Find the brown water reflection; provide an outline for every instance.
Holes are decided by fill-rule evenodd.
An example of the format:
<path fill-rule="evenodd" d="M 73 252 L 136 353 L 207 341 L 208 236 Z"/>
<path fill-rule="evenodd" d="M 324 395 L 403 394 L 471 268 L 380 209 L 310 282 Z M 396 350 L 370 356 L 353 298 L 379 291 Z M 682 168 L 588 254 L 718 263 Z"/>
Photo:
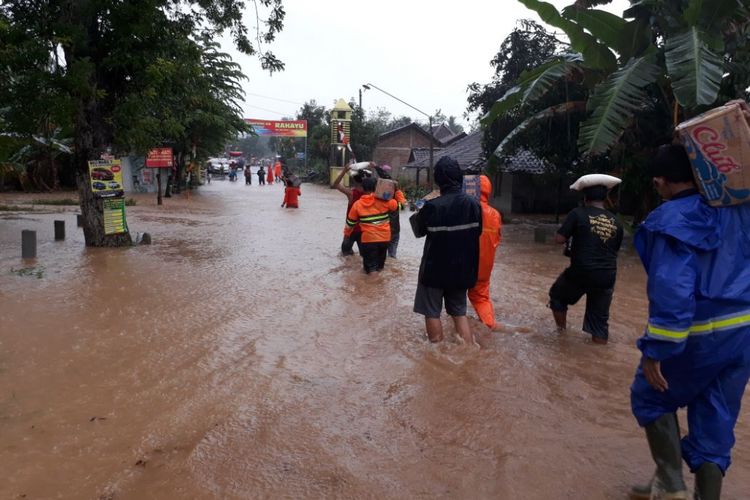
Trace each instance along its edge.
<path fill-rule="evenodd" d="M 127 212 L 131 230 L 152 232 L 153 246 L 114 250 L 84 248 L 73 212 L 65 212 L 69 237 L 65 242 L 52 242 L 52 220 L 62 215 L 41 213 L 0 215 L 0 464 L 6 479 L 0 483 L 0 498 L 417 498 L 620 498 L 630 482 L 648 476 L 652 467 L 645 441 L 629 412 L 628 389 L 638 354 L 633 345 L 645 318 L 644 275 L 632 251 L 622 255 L 612 314 L 610 346 L 592 347 L 579 332 L 557 336 L 545 301 L 548 287 L 566 263 L 558 247 L 532 244 L 532 225 L 507 225 L 493 276 L 493 296 L 502 322 L 531 329 L 492 335 L 473 319 L 483 350 L 476 352 L 451 343 L 436 347 L 424 341 L 422 320 L 410 312 L 422 243 L 404 232 L 398 261 L 390 261 L 381 276 L 363 276 L 358 259 L 337 256 L 346 202 L 340 193 L 304 184 L 300 211 L 280 209 L 283 189 L 216 182 L 192 196 L 168 199 L 162 208 L 145 195 Z M 738 445 L 725 487 L 725 498 L 745 499 L 750 488 L 750 431 L 745 412 L 738 427 Z M 40 279 L 10 272 L 20 267 L 20 229 L 38 229 Z M 571 325 L 581 325 L 582 307 L 571 310 Z"/>

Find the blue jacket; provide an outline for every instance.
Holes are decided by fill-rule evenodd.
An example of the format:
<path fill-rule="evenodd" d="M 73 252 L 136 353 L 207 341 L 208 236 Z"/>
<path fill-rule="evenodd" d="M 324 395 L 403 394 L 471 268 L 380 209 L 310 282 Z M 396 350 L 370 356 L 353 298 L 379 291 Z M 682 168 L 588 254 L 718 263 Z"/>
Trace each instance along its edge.
<path fill-rule="evenodd" d="M 645 356 L 657 360 L 664 360 L 681 354 L 687 343 L 713 333 L 728 332 L 750 326 L 750 203 L 729 207 L 715 208 L 708 205 L 698 193 L 665 202 L 652 212 L 640 227 L 634 238 L 634 243 L 648 275 L 649 318 L 645 334 L 638 340 L 638 346 Z"/>

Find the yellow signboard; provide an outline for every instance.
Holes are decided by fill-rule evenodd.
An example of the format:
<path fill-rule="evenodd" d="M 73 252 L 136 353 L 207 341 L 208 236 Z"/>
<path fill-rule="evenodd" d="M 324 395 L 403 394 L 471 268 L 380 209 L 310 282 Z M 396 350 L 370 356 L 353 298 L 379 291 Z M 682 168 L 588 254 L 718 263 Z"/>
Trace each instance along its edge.
<path fill-rule="evenodd" d="M 107 160 L 94 160 L 88 162 L 91 186 L 93 192 L 95 196 L 104 198 L 111 197 L 122 197 L 124 194 L 123 187 L 121 161 L 116 159 L 109 159 Z"/>

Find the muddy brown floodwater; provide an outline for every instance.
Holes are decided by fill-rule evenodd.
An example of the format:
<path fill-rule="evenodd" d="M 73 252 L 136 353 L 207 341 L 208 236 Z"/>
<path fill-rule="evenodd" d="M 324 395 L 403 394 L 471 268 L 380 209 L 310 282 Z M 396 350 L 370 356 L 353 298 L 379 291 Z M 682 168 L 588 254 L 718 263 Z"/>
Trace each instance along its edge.
<path fill-rule="evenodd" d="M 639 356 L 633 344 L 646 320 L 645 276 L 632 249 L 623 251 L 612 310 L 611 341 L 607 347 L 592 346 L 579 331 L 557 336 L 546 302 L 547 289 L 566 262 L 558 246 L 534 244 L 532 224 L 507 224 L 492 278 L 492 294 L 500 321 L 517 327 L 506 333 L 488 333 L 475 318 L 470 321 L 484 349 L 478 352 L 449 341 L 438 347 L 425 342 L 422 318 L 411 312 L 422 242 L 412 236 L 404 213 L 399 257 L 378 276 L 364 276 L 359 258 L 338 256 L 345 212 L 344 195 L 320 186 L 303 185 L 300 210 L 281 209 L 282 188 L 215 181 L 188 198 L 177 195 L 158 208 L 152 195 L 138 195 L 138 206 L 127 208 L 130 231 L 150 231 L 154 245 L 122 249 L 86 249 L 72 209 L 64 213 L 4 213 L 0 222 L 0 498 L 127 499 L 365 498 L 622 499 L 629 484 L 648 477 L 653 468 L 645 439 L 629 412 L 629 387 Z M 747 410 L 741 415 L 733 464 L 725 482 L 724 499 L 750 499 L 750 426 Z M 38 230 L 38 258 L 29 264 L 20 260 L 20 230 Z M 53 242 L 52 219 L 67 221 L 68 240 Z M 571 309 L 571 325 L 581 325 L 582 305 Z"/>

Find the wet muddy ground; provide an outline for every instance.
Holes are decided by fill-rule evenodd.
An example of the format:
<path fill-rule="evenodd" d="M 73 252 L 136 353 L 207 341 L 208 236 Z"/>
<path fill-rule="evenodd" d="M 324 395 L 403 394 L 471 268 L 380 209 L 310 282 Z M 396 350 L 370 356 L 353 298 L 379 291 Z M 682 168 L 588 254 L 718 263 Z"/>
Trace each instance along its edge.
<path fill-rule="evenodd" d="M 0 498 L 130 499 L 215 498 L 557 498 L 622 499 L 630 483 L 649 477 L 653 467 L 645 439 L 629 412 L 629 386 L 639 357 L 634 343 L 646 320 L 645 276 L 632 249 L 623 251 L 612 310 L 610 345 L 594 347 L 580 331 L 557 335 L 546 302 L 547 289 L 567 263 L 558 246 L 534 244 L 532 223 L 507 224 L 491 284 L 498 317 L 511 331 L 493 334 L 471 319 L 483 349 L 475 351 L 450 341 L 436 347 L 425 341 L 422 318 L 411 312 L 422 241 L 412 237 L 404 211 L 399 256 L 378 276 L 364 276 L 359 258 L 338 256 L 346 204 L 343 194 L 321 187 L 303 184 L 300 210 L 280 209 L 283 188 L 216 181 L 189 196 L 177 195 L 157 208 L 154 195 L 137 195 L 138 206 L 126 208 L 131 232 L 151 232 L 154 244 L 126 249 L 86 249 L 72 209 L 49 207 L 29 213 L 0 212 L 0 470 Z M 738 425 L 734 462 L 725 482 L 724 499 L 750 499 L 750 423 L 745 409 Z M 20 260 L 20 229 L 38 230 L 39 256 L 33 263 Z M 53 219 L 66 219 L 68 240 L 53 242 Z M 569 323 L 580 327 L 583 312 L 582 304 L 571 309 Z M 2 205 L 40 196 L 1 195 Z"/>

